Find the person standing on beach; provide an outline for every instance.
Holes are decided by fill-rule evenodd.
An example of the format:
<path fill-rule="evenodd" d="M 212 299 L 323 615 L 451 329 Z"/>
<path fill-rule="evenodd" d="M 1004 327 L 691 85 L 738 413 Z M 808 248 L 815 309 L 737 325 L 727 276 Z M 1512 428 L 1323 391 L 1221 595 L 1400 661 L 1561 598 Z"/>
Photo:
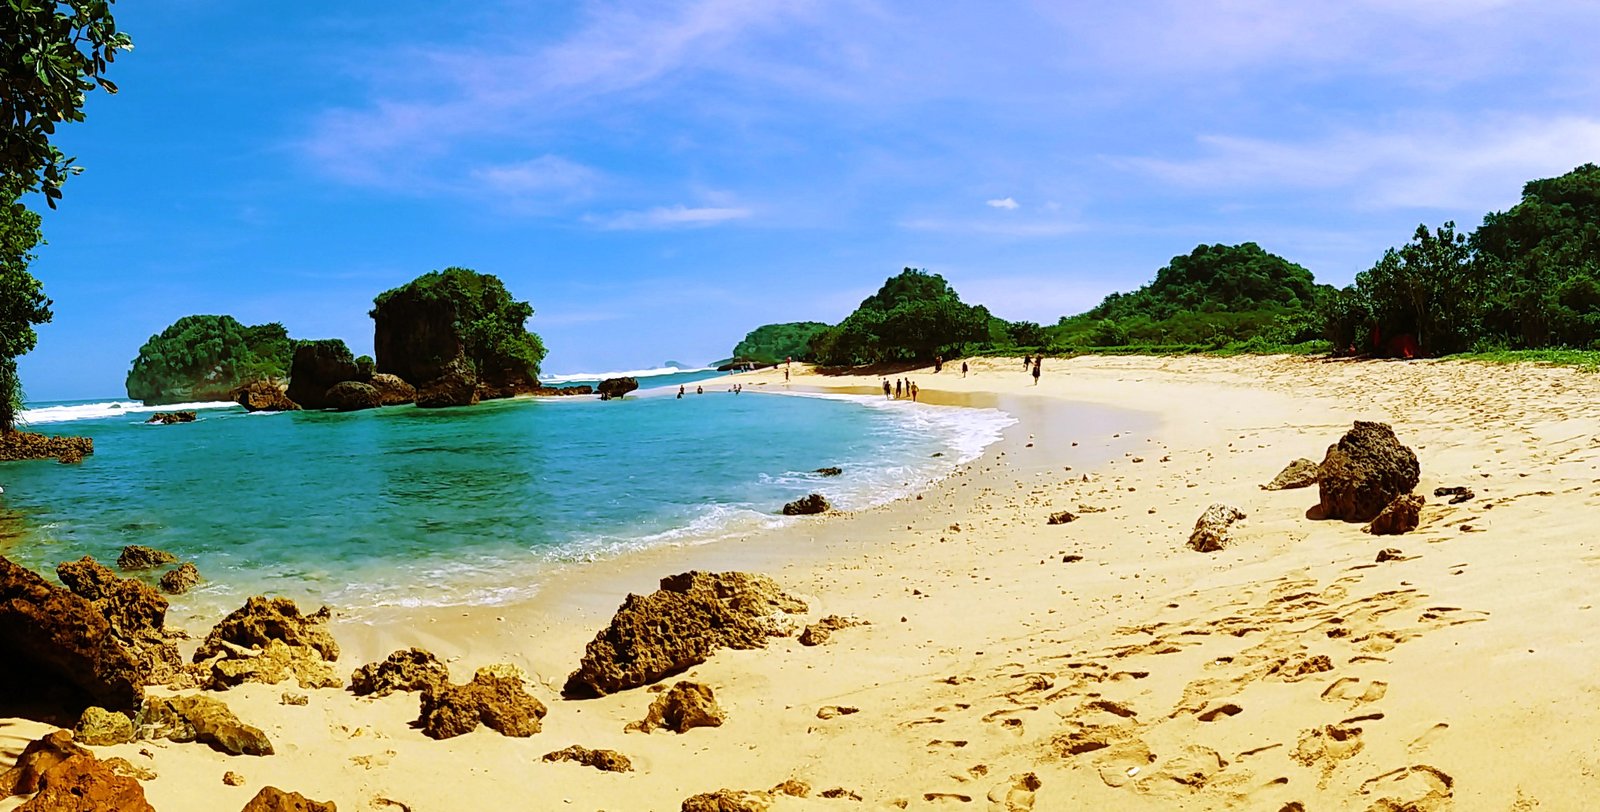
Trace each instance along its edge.
<path fill-rule="evenodd" d="M 942 371 L 942 367 L 943 361 L 942 355 L 936 355 L 934 367 L 934 371 L 936 374 Z"/>
<path fill-rule="evenodd" d="M 894 399 L 899 399 L 902 397 L 903 385 L 903 379 L 896 378 L 894 389 Z"/>
<path fill-rule="evenodd" d="M 963 378 L 967 377 L 968 369 L 969 369 L 968 362 L 964 361 L 962 362 L 961 371 Z"/>
<path fill-rule="evenodd" d="M 882 384 L 884 393 L 886 398 L 889 398 L 891 393 L 891 385 L 889 381 L 885 378 Z"/>
<path fill-rule="evenodd" d="M 1032 357 L 1029 355 L 1025 355 L 1023 360 L 1024 372 L 1027 373 L 1032 365 Z"/>
<path fill-rule="evenodd" d="M 786 385 L 790 380 L 790 371 L 787 365 L 784 371 L 784 377 Z"/>
<path fill-rule="evenodd" d="M 919 393 L 919 387 L 913 382 L 909 383 L 910 396 L 913 402 L 917 402 Z"/>
<path fill-rule="evenodd" d="M 1034 380 L 1034 385 L 1037 386 L 1041 375 L 1041 365 L 1042 357 L 1033 359 L 1032 376 Z"/>

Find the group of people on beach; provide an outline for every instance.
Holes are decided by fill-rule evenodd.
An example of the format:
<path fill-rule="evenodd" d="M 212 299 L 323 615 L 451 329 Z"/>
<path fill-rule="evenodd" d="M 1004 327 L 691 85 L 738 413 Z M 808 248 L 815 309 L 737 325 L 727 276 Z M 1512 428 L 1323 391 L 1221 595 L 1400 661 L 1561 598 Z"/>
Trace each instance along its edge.
<path fill-rule="evenodd" d="M 919 398 L 920 389 L 916 383 L 909 379 L 896 378 L 892 385 L 886 377 L 881 384 L 886 398 L 893 399 L 909 398 L 915 402 Z"/>
<path fill-rule="evenodd" d="M 743 384 L 736 384 L 727 390 L 727 391 L 737 395 L 742 392 Z M 676 396 L 679 400 L 684 397 L 686 393 L 686 385 L 680 385 Z M 695 392 L 696 395 L 704 394 L 704 389 L 702 385 L 697 385 Z"/>

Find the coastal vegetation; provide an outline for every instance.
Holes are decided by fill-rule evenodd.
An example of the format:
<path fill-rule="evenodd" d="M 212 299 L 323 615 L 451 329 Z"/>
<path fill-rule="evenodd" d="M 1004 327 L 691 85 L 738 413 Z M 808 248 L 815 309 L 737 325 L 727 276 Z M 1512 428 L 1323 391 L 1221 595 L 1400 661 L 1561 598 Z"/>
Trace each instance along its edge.
<path fill-rule="evenodd" d="M 151 405 L 228 399 L 232 390 L 250 381 L 279 379 L 288 374 L 295 344 L 281 323 L 246 326 L 229 315 L 190 315 L 179 319 L 143 344 L 125 380 L 128 396 Z"/>
<path fill-rule="evenodd" d="M 0 431 L 11 431 L 22 406 L 22 389 L 18 374 L 16 358 L 32 350 L 38 341 L 34 326 L 52 320 L 51 301 L 44 296 L 42 284 L 28 270 L 34 248 L 40 241 L 40 217 L 18 202 L 0 204 Z"/>
<path fill-rule="evenodd" d="M 888 279 L 877 293 L 869 297 L 838 325 L 816 333 L 809 343 L 809 356 L 824 365 L 847 365 L 899 361 L 929 361 L 940 355 L 953 355 L 991 340 L 991 316 L 985 307 L 965 304 L 942 276 L 906 267 L 901 273 Z"/>
<path fill-rule="evenodd" d="M 420 362 L 431 367 L 445 364 L 457 354 L 440 345 L 417 352 L 402 346 L 416 339 L 428 343 L 438 337 L 450 337 L 459 347 L 459 353 L 477 377 L 515 378 L 536 381 L 547 350 L 538 334 L 528 331 L 525 323 L 535 312 L 528 302 L 515 300 L 498 277 L 463 268 L 453 267 L 429 273 L 377 296 L 370 314 L 377 324 L 376 364 L 378 372 L 392 372 L 419 386 L 418 378 L 437 377 L 417 374 L 413 368 Z M 405 323 L 426 323 L 435 329 L 403 330 Z"/>
<path fill-rule="evenodd" d="M 732 358 L 762 364 L 772 364 L 791 358 L 807 357 L 809 344 L 817 334 L 829 328 L 829 324 L 812 321 L 803 321 L 763 325 L 750 332 L 734 347 Z"/>

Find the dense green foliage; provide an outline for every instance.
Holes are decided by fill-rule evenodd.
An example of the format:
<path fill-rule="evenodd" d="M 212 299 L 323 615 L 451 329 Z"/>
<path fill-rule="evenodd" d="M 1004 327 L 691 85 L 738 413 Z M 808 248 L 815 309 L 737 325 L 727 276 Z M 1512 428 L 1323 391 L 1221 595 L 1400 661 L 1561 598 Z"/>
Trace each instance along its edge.
<path fill-rule="evenodd" d="M 806 321 L 763 325 L 750 332 L 733 348 L 732 358 L 767 364 L 780 362 L 788 358 L 809 359 L 809 343 L 819 333 L 830 328 L 826 323 Z"/>
<path fill-rule="evenodd" d="M 985 307 L 964 304 L 942 276 L 906 267 L 900 274 L 887 280 L 877 293 L 867 299 L 840 324 L 817 333 L 810 342 L 810 357 L 825 365 L 847 365 L 893 361 L 929 361 L 939 355 L 954 355 L 971 347 L 982 346 L 991 340 L 991 316 Z"/>
<path fill-rule="evenodd" d="M 229 391 L 242 383 L 262 379 L 281 378 L 288 373 L 295 345 L 280 322 L 246 327 L 231 316 L 194 315 L 181 318 L 142 346 L 127 376 L 126 386 L 129 397 L 151 404 L 224 399 Z"/>
<path fill-rule="evenodd" d="M 50 300 L 44 295 L 41 283 L 27 271 L 35 248 L 41 242 L 40 217 L 19 203 L 0 204 L 0 430 L 11 430 L 22 404 L 22 392 L 17 373 L 16 358 L 32 350 L 38 340 L 33 326 L 51 321 Z"/>
<path fill-rule="evenodd" d="M 379 310 L 399 296 L 421 305 L 448 303 L 463 341 L 467 358 L 480 373 L 491 370 L 511 370 L 524 372 L 532 379 L 537 379 L 546 350 L 539 336 L 527 330 L 526 322 L 535 313 L 529 303 L 515 300 L 498 277 L 458 267 L 427 273 L 405 285 L 386 291 L 375 298 L 372 316 L 376 319 Z"/>
<path fill-rule="evenodd" d="M 1589 163 L 1559 177 L 1528 182 L 1521 201 L 1506 212 L 1491 212 L 1471 235 L 1457 233 L 1452 222 L 1432 231 L 1419 225 L 1410 244 L 1389 251 L 1370 269 L 1358 275 L 1353 285 L 1323 302 L 1322 319 L 1327 334 L 1337 347 L 1363 352 L 1403 334 L 1414 337 L 1422 352 L 1437 355 L 1473 350 L 1564 348 L 1600 348 L 1600 167 Z"/>
<path fill-rule="evenodd" d="M 1316 284 L 1311 272 L 1250 242 L 1237 245 L 1199 245 L 1190 254 L 1173 257 L 1150 284 L 1130 293 L 1112 293 L 1093 309 L 1077 316 L 1065 317 L 1036 343 L 1017 342 L 1019 346 L 1034 346 L 1065 353 L 1090 347 L 1155 346 L 1198 346 L 1216 349 L 1242 343 L 1259 345 L 1296 344 L 1318 336 L 1320 325 L 1312 314 L 1319 298 L 1330 295 L 1332 289 Z"/>
<path fill-rule="evenodd" d="M 118 31 L 111 12 L 111 0 L 6 0 L 4 13 L 0 15 L 0 143 L 0 174 L 5 179 L 0 191 L 8 202 L 29 191 L 42 192 L 51 208 L 61 195 L 60 186 L 78 168 L 51 142 L 60 123 L 84 120 L 85 95 L 98 87 L 114 94 L 117 87 L 104 76 L 117 51 L 132 48 L 128 35 Z"/>

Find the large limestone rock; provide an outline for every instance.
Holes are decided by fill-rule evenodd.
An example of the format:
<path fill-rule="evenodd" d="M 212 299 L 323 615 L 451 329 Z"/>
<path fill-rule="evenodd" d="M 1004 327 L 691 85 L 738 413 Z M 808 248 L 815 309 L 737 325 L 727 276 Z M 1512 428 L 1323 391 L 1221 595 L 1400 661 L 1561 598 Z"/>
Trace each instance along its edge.
<path fill-rule="evenodd" d="M 329 408 L 344 412 L 377 408 L 383 405 L 383 396 L 376 388 L 368 384 L 355 381 L 344 381 L 334 385 L 327 390 L 323 398 Z"/>
<path fill-rule="evenodd" d="M 1365 529 L 1369 533 L 1376 535 L 1394 535 L 1407 533 L 1416 529 L 1420 522 L 1420 510 L 1426 501 L 1422 495 L 1413 493 L 1399 496 L 1379 513 Z"/>
<path fill-rule="evenodd" d="M 92 706 L 84 710 L 74 731 L 76 740 L 90 746 L 108 746 L 134 741 L 135 733 L 130 717 L 122 713 L 109 711 L 102 708 Z"/>
<path fill-rule="evenodd" d="M 223 702 L 203 695 L 173 697 L 153 697 L 147 703 L 138 720 L 138 727 L 144 738 L 165 739 L 180 743 L 200 742 L 226 754 L 262 756 L 274 754 L 273 746 L 263 731 L 240 721 Z"/>
<path fill-rule="evenodd" d="M 16 795 L 29 795 L 38 791 L 44 774 L 50 769 L 75 756 L 93 755 L 88 750 L 75 743 L 72 732 L 57 730 L 29 743 L 18 757 L 14 766 L 0 775 L 0 798 Z"/>
<path fill-rule="evenodd" d="M 92 755 L 76 755 L 46 770 L 41 777 L 37 794 L 17 808 L 17 812 L 99 812 L 104 809 L 119 812 L 155 812 L 144 796 L 142 787 L 136 779 L 119 775 Z"/>
<path fill-rule="evenodd" d="M 352 675 L 349 690 L 356 695 L 382 697 L 398 691 L 419 691 L 448 682 L 448 668 L 431 653 L 419 648 L 392 652 L 384 661 L 361 666 Z"/>
<path fill-rule="evenodd" d="M 681 680 L 668 691 L 658 696 L 651 704 L 644 719 L 628 725 L 626 730 L 648 732 L 664 728 L 680 734 L 697 727 L 720 727 L 726 719 L 726 714 L 716 701 L 712 690 L 703 684 Z"/>
<path fill-rule="evenodd" d="M 140 545 L 128 545 L 123 548 L 118 558 L 118 567 L 125 571 L 135 571 L 153 569 L 164 565 L 177 563 L 178 559 L 172 553 Z"/>
<path fill-rule="evenodd" d="M 568 679 L 563 692 L 572 697 L 595 697 L 652 683 L 700 664 L 719 648 L 751 649 L 764 647 L 768 638 L 786 633 L 772 617 L 777 613 L 804 613 L 807 605 L 783 592 L 772 579 L 762 575 L 736 572 L 716 573 L 694 571 L 663 578 L 659 590 L 647 596 L 629 594 L 607 627 L 589 643 L 578 669 Z"/>
<path fill-rule="evenodd" d="M 386 373 L 379 373 L 372 376 L 367 383 L 379 393 L 381 405 L 385 406 L 409 404 L 414 402 L 416 395 L 415 388 L 397 375 Z"/>
<path fill-rule="evenodd" d="M 214 690 L 225 690 L 248 682 L 275 685 L 293 677 L 301 689 L 341 688 L 342 682 L 331 665 L 316 649 L 302 645 L 290 645 L 276 639 L 268 641 L 260 650 L 229 646 L 229 655 L 212 662 L 207 687 Z"/>
<path fill-rule="evenodd" d="M 337 812 L 337 807 L 332 801 L 326 802 L 313 801 L 298 793 L 284 791 L 268 785 L 262 789 L 240 812 Z"/>
<path fill-rule="evenodd" d="M 1417 459 L 1413 451 L 1399 443 L 1391 427 L 1382 423 L 1357 421 L 1337 444 L 1330 446 L 1318 470 L 1320 503 L 1313 513 L 1321 518 L 1360 522 L 1370 521 L 1399 496 L 1410 493 L 1418 483 L 1420 471 Z"/>
<path fill-rule="evenodd" d="M 163 628 L 168 602 L 159 592 L 138 580 L 121 577 L 89 556 L 85 556 L 77 561 L 59 564 L 56 571 L 63 584 L 74 593 L 87 600 L 106 617 L 115 632 L 125 638 L 141 637 Z"/>
<path fill-rule="evenodd" d="M 538 733 L 547 710 L 543 703 L 527 692 L 523 680 L 493 667 L 478 670 L 471 682 L 461 685 L 454 685 L 447 682 L 424 688 L 418 722 L 425 735 L 442 740 L 471 732 L 482 724 L 508 737 L 527 737 Z"/>
<path fill-rule="evenodd" d="M 353 356 L 342 340 L 327 339 L 301 342 L 295 349 L 290 374 L 290 383 L 286 394 L 289 399 L 307 409 L 321 409 L 334 407 L 327 397 L 330 388 L 339 383 L 359 379 L 360 372 Z"/>
<path fill-rule="evenodd" d="M 1319 464 L 1312 460 L 1301 458 L 1291 462 L 1270 482 L 1261 486 L 1263 490 L 1273 491 L 1308 487 L 1317 483 Z"/>
<path fill-rule="evenodd" d="M 479 401 L 476 373 L 465 359 L 459 359 L 442 368 L 439 375 L 425 383 L 418 385 L 415 394 L 415 404 L 420 408 L 441 408 L 472 405 Z"/>
<path fill-rule="evenodd" d="M 270 412 L 299 410 L 300 406 L 288 397 L 283 387 L 273 381 L 259 380 L 244 384 L 232 391 L 230 399 L 252 412 L 265 411 Z"/>
<path fill-rule="evenodd" d="M 1219 503 L 1209 506 L 1197 521 L 1187 545 L 1191 550 L 1207 553 L 1223 550 L 1229 544 L 1231 527 L 1235 522 L 1246 518 L 1246 514 L 1237 508 Z"/>
<path fill-rule="evenodd" d="M 140 706 L 149 669 L 118 639 L 106 617 L 87 600 L 46 582 L 43 578 L 0 555 L 0 663 L 4 663 L 4 678 L 11 690 L 30 695 L 43 695 L 66 686 L 83 699 L 79 707 L 93 704 L 114 710 L 133 710 Z"/>
<path fill-rule="evenodd" d="M 639 386 L 638 381 L 632 377 L 620 377 L 601 381 L 597 388 L 602 400 L 621 399 L 628 393 L 637 390 Z"/>
<path fill-rule="evenodd" d="M 326 606 L 311 615 L 303 615 L 291 599 L 255 596 L 247 599 L 246 604 L 226 617 L 214 627 L 195 654 L 194 661 L 198 663 L 215 656 L 230 654 L 226 643 L 247 648 L 265 649 L 269 641 L 276 640 L 291 646 L 305 646 L 315 650 L 326 660 L 337 661 L 339 648 L 325 626 L 332 613 Z"/>

